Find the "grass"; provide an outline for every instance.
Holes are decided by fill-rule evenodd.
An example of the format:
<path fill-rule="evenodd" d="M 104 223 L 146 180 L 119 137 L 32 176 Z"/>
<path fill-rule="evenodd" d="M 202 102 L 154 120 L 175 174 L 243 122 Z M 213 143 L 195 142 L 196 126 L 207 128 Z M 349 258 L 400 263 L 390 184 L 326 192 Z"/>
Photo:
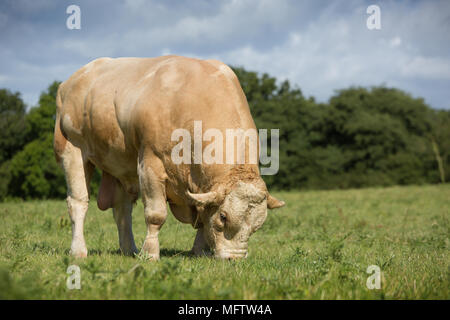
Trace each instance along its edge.
<path fill-rule="evenodd" d="M 125 257 L 117 254 L 118 244 L 117 230 L 110 211 L 101 213 L 92 201 L 86 218 L 85 233 L 89 254 L 87 259 L 75 260 L 68 255 L 71 232 L 65 201 L 35 201 L 0 203 L 0 299 L 251 299 L 449 299 L 449 233 L 450 184 L 435 186 L 416 186 L 337 191 L 280 192 L 274 194 L 287 202 L 286 207 L 270 213 L 263 227 L 249 239 L 249 256 L 246 260 L 222 261 L 205 257 L 195 258 L 186 254 L 192 245 L 195 233 L 191 226 L 181 224 L 170 215 L 160 233 L 161 261 L 150 262 L 138 257 Z M 142 203 L 135 207 L 133 226 L 137 245 L 142 245 L 145 233 Z M 81 270 L 81 290 L 67 290 L 66 283 L 68 265 L 77 264 Z M 381 270 L 381 289 L 369 290 L 366 286 L 368 265 L 378 265 Z"/>

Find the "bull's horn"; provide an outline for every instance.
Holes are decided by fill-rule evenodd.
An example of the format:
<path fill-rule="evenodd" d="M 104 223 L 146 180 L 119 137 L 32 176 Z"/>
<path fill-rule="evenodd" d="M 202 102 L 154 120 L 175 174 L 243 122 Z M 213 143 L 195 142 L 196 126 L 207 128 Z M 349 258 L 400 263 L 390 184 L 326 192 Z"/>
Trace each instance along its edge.
<path fill-rule="evenodd" d="M 277 199 L 269 194 L 268 195 L 267 202 L 267 206 L 269 209 L 273 209 L 283 207 L 285 204 L 285 202 Z"/>
<path fill-rule="evenodd" d="M 211 191 L 212 192 L 194 194 L 188 191 L 187 190 L 187 194 L 190 199 L 195 205 L 199 205 L 203 206 L 211 203 L 216 201 L 217 197 L 217 192 Z"/>

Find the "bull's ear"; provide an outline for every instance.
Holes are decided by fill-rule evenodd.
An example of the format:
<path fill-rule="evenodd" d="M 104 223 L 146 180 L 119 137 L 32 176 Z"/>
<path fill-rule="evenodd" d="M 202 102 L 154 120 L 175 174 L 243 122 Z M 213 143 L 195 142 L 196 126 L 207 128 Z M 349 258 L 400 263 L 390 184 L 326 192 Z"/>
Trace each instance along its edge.
<path fill-rule="evenodd" d="M 277 199 L 269 194 L 268 193 L 267 202 L 267 208 L 269 209 L 273 209 L 283 207 L 285 204 L 285 202 Z"/>

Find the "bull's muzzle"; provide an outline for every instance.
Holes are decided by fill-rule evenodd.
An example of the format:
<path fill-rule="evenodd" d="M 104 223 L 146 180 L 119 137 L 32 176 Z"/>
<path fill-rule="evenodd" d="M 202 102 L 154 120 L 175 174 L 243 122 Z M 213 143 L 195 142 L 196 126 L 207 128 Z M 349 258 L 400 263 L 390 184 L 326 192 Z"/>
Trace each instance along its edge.
<path fill-rule="evenodd" d="M 248 254 L 248 250 L 246 249 L 231 249 L 229 250 L 221 250 L 216 252 L 215 255 L 216 258 L 225 259 L 235 259 L 246 258 Z"/>

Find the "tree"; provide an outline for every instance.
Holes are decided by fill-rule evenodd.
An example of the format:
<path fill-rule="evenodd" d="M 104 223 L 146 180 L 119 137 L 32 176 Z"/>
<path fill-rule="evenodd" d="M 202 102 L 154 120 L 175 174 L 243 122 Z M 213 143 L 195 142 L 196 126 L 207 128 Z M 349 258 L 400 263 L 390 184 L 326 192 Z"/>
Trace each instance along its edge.
<path fill-rule="evenodd" d="M 26 110 L 26 106 L 20 96 L 20 92 L 13 93 L 7 89 L 0 89 L 0 162 L 0 200 L 7 196 L 9 186 L 11 177 L 9 162 L 13 155 L 23 147 L 26 142 L 25 137 L 25 130 L 26 126 L 25 122 Z"/>
<path fill-rule="evenodd" d="M 28 199 L 33 198 L 59 198 L 64 197 L 66 188 L 63 172 L 56 162 L 53 152 L 53 134 L 47 132 L 26 145 L 23 150 L 15 155 L 10 164 L 11 179 L 10 184 L 9 193 L 14 196 Z"/>
<path fill-rule="evenodd" d="M 440 176 L 440 181 L 443 183 L 450 180 L 450 167 L 449 169 L 450 161 L 450 111 L 446 110 L 440 110 L 432 112 L 431 116 L 431 123 L 433 124 L 431 132 L 429 136 L 430 142 L 432 146 Z"/>
<path fill-rule="evenodd" d="M 7 89 L 0 89 L 0 129 L 1 127 L 0 136 L 0 163 L 12 158 L 13 155 L 25 145 L 25 126 L 26 106 L 18 92 L 14 93 L 11 92 Z"/>
<path fill-rule="evenodd" d="M 30 141 L 42 136 L 46 135 L 48 133 L 53 133 L 55 121 L 56 111 L 56 96 L 57 92 L 60 82 L 54 81 L 48 88 L 46 91 L 41 93 L 39 100 L 38 106 L 31 109 L 27 115 L 26 119 L 27 131 L 26 133 L 29 140 Z"/>
<path fill-rule="evenodd" d="M 335 96 L 331 98 L 324 124 L 325 138 L 328 145 L 335 145 L 340 151 L 344 159 L 341 170 L 346 179 L 342 179 L 343 187 L 353 186 L 384 185 L 418 183 L 426 182 L 426 165 L 423 156 L 427 157 L 431 154 L 427 144 L 426 136 L 430 131 L 431 125 L 428 119 L 430 108 L 424 104 L 423 99 L 415 99 L 400 90 L 381 87 L 374 87 L 370 89 L 362 88 L 351 88 L 339 91 Z"/>
<path fill-rule="evenodd" d="M 50 85 L 46 91 L 41 94 L 38 105 L 30 110 L 26 117 L 26 135 L 30 141 L 20 152 L 16 153 L 9 163 L 10 179 L 8 192 L 11 196 L 25 198 L 52 198 L 65 196 L 65 184 L 63 172 L 56 162 L 53 151 L 53 134 L 56 110 L 56 94 L 59 83 L 55 81 Z"/>

